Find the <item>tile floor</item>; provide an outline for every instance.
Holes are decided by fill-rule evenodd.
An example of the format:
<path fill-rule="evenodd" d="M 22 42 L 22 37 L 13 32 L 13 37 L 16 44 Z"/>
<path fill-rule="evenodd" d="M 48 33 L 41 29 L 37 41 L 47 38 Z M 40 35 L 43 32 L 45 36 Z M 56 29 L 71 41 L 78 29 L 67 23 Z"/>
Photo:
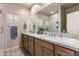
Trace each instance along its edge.
<path fill-rule="evenodd" d="M 8 51 L 4 51 L 3 56 L 30 56 L 28 54 L 24 54 L 22 50 L 19 48 L 17 49 L 10 50 Z"/>

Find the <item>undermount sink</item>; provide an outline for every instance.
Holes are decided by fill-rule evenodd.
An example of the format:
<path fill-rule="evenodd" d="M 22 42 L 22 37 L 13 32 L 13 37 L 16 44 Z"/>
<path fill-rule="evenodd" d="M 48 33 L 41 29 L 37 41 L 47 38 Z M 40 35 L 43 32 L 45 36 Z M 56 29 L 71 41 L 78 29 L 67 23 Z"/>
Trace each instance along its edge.
<path fill-rule="evenodd" d="M 70 44 L 74 43 L 75 39 L 71 38 L 64 37 L 54 36 L 50 36 L 49 38 L 53 40 L 58 41 L 65 43 L 66 42 Z"/>

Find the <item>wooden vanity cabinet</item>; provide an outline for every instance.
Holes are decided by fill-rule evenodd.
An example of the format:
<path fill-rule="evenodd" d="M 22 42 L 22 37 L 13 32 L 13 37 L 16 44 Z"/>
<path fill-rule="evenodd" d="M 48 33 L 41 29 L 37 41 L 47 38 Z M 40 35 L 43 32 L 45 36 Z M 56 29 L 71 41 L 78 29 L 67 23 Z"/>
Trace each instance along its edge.
<path fill-rule="evenodd" d="M 35 46 L 35 56 L 53 56 L 55 54 L 53 52 L 42 46 L 36 43 Z"/>
<path fill-rule="evenodd" d="M 43 55 L 46 56 L 54 56 L 54 53 L 50 50 L 46 48 L 43 47 Z"/>
<path fill-rule="evenodd" d="M 75 51 L 62 47 L 61 46 L 55 45 L 55 55 L 64 56 L 75 56 Z"/>
<path fill-rule="evenodd" d="M 42 46 L 52 51 L 54 51 L 54 44 L 52 44 L 46 41 L 39 39 L 35 39 L 35 43 L 37 43 Z"/>
<path fill-rule="evenodd" d="M 33 56 L 79 56 L 79 52 L 77 52 L 71 49 L 65 48 L 65 47 L 54 44 L 48 42 L 40 39 L 36 38 L 23 34 L 22 35 L 22 42 L 24 43 L 22 43 L 25 51 L 27 51 L 25 52 Z"/>
<path fill-rule="evenodd" d="M 35 56 L 43 56 L 43 47 L 36 43 L 35 44 Z"/>
<path fill-rule="evenodd" d="M 29 44 L 29 40 L 28 36 L 27 36 L 23 34 L 23 45 L 24 49 L 28 54 L 29 49 L 29 45 L 27 44 Z"/>
<path fill-rule="evenodd" d="M 76 56 L 79 56 L 79 52 L 76 52 Z"/>
<path fill-rule="evenodd" d="M 33 56 L 34 56 L 34 50 L 35 52 L 34 47 L 35 47 L 34 42 L 34 38 L 29 36 L 29 54 Z"/>
<path fill-rule="evenodd" d="M 38 56 L 53 56 L 54 55 L 54 51 L 53 46 L 54 48 L 53 44 L 48 43 L 48 42 L 37 39 L 35 39 L 35 55 Z"/>

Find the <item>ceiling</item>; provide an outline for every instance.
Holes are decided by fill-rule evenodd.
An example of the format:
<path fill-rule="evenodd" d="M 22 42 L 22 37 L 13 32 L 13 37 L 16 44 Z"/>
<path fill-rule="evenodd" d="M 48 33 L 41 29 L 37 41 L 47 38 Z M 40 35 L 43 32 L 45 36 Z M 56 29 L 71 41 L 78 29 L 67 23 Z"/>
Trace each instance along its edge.
<path fill-rule="evenodd" d="M 53 3 L 44 8 L 39 11 L 40 12 L 41 12 L 47 15 L 50 15 L 53 10 L 55 14 L 56 11 L 57 13 L 58 7 L 58 5 Z"/>
<path fill-rule="evenodd" d="M 48 4 L 46 3 L 19 3 L 19 5 L 26 7 L 31 8 L 33 5 L 38 4 L 43 6 L 43 8 L 39 8 L 41 9 L 37 12 L 41 12 L 47 15 L 51 15 L 52 10 L 54 13 L 53 14 L 57 12 L 58 12 L 59 8 L 58 10 L 60 4 L 61 5 L 65 8 L 63 9 L 66 9 L 73 6 L 78 5 L 79 5 L 78 3 L 51 3 L 44 7 L 44 5 Z"/>
<path fill-rule="evenodd" d="M 30 8 L 34 5 L 37 4 L 41 5 L 45 5 L 47 3 L 19 3 L 19 5 Z"/>
<path fill-rule="evenodd" d="M 79 3 L 62 3 L 59 5 L 61 5 L 65 8 L 63 9 L 67 9 L 74 6 L 79 5 Z"/>
<path fill-rule="evenodd" d="M 36 3 L 19 3 L 19 5 L 30 8 Z"/>
<path fill-rule="evenodd" d="M 51 3 L 51 4 L 44 8 L 39 11 L 40 12 L 41 12 L 47 15 L 50 15 L 55 13 L 58 12 L 59 8 L 59 4 L 60 5 L 64 7 L 64 9 L 66 9 L 73 6 L 78 5 L 79 5 L 79 4 L 75 3 Z M 53 12 L 53 13 L 50 12 L 54 11 Z"/>

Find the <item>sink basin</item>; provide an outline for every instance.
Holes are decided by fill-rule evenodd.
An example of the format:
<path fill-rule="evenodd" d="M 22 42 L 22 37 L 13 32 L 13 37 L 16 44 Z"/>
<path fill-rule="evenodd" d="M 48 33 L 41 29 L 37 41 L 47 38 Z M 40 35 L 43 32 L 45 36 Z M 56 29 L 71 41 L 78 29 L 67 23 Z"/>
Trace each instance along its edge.
<path fill-rule="evenodd" d="M 74 43 L 74 42 L 76 39 L 64 37 L 60 37 L 56 36 L 54 37 L 50 37 L 51 40 L 54 40 L 58 42 L 59 41 L 60 42 L 67 43 L 71 44 Z"/>
<path fill-rule="evenodd" d="M 64 37 L 56 36 L 52 36 L 41 34 L 43 35 L 39 35 L 41 39 L 42 38 L 46 38 L 44 39 L 48 40 L 52 41 L 50 40 L 54 41 L 59 42 L 57 41 L 65 43 L 68 44 L 66 43 L 70 44 L 74 43 L 74 40 L 76 39 Z"/>
<path fill-rule="evenodd" d="M 75 39 L 71 38 L 68 38 L 64 37 L 60 39 L 63 41 L 61 42 L 64 42 L 65 44 L 65 42 L 70 44 L 74 43 Z"/>

